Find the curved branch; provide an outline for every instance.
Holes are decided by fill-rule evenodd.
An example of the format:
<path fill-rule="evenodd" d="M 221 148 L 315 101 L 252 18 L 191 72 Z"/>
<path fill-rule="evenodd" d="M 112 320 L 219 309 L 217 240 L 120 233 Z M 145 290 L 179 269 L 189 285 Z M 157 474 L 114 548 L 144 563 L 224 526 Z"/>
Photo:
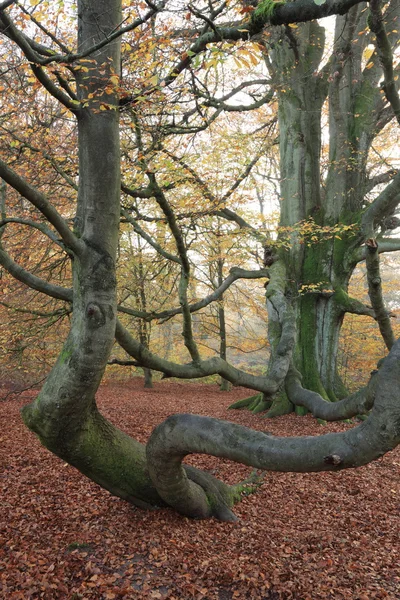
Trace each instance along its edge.
<path fill-rule="evenodd" d="M 183 379 L 190 379 L 209 376 L 218 374 L 232 383 L 236 386 L 242 386 L 261 391 L 268 395 L 273 395 L 278 389 L 276 383 L 263 376 L 256 376 L 237 369 L 219 357 L 215 357 L 194 363 L 182 365 L 163 359 L 156 355 L 130 335 L 126 328 L 117 319 L 116 332 L 116 340 L 123 349 L 143 366 L 164 373 L 166 377 L 175 377 Z"/>
<path fill-rule="evenodd" d="M 372 307 L 366 305 L 359 300 L 348 295 L 342 288 L 337 288 L 334 295 L 338 307 L 342 309 L 344 313 L 356 314 L 359 315 L 368 316 L 374 319 L 377 317 Z"/>
<path fill-rule="evenodd" d="M 269 278 L 269 273 L 266 269 L 255 271 L 250 271 L 240 268 L 232 267 L 228 276 L 219 287 L 206 297 L 199 301 L 189 305 L 189 309 L 191 313 L 206 307 L 211 303 L 219 299 L 228 288 L 238 279 L 250 279 Z M 182 313 L 182 307 L 166 310 L 159 313 L 149 312 L 142 312 L 120 306 L 118 306 L 119 313 L 120 312 L 148 320 L 168 320 L 174 316 Z"/>
<path fill-rule="evenodd" d="M 253 168 L 264 154 L 265 154 L 266 148 L 262 147 L 255 155 L 252 160 L 248 163 L 242 172 L 231 186 L 227 192 L 222 196 L 221 201 L 223 203 L 225 203 L 233 193 L 250 173 Z M 277 120 L 275 117 L 271 122 L 271 127 Z"/>
<path fill-rule="evenodd" d="M 24 219 L 15 217 L 10 217 L 4 219 L 0 221 L 0 229 L 5 225 L 9 223 L 14 223 L 28 226 L 38 230 L 49 238 L 53 242 L 65 251 L 66 249 L 65 245 L 61 243 L 60 239 L 56 236 L 52 230 L 43 223 L 39 223 L 34 221 Z"/>
<path fill-rule="evenodd" d="M 363 0 L 328 0 L 323 4 L 318 6 L 313 0 L 297 0 L 296 2 L 286 3 L 277 2 L 272 13 L 268 15 L 256 10 L 249 21 L 243 21 L 235 25 L 220 26 L 199 36 L 164 80 L 164 85 L 169 85 L 182 72 L 190 66 L 195 56 L 206 50 L 208 44 L 220 42 L 224 40 L 237 41 L 242 40 L 246 41 L 255 35 L 261 33 L 266 24 L 277 25 L 287 25 L 300 22 L 305 22 L 337 14 L 346 14 L 354 5 L 358 4 Z"/>
<path fill-rule="evenodd" d="M 141 188 L 136 188 L 134 189 L 129 187 L 123 183 L 121 183 L 121 190 L 128 195 L 133 198 L 149 199 L 153 197 L 153 191 L 149 188 L 151 187 Z"/>
<path fill-rule="evenodd" d="M 398 172 L 396 169 L 390 169 L 388 172 L 382 173 L 371 178 L 366 181 L 366 188 L 365 193 L 368 193 L 378 185 L 386 183 L 389 183 Z"/>
<path fill-rule="evenodd" d="M 45 72 L 41 65 L 43 65 L 45 60 L 33 48 L 29 42 L 29 38 L 23 34 L 17 29 L 12 21 L 4 11 L 0 16 L 0 23 L 3 23 L 2 31 L 9 39 L 16 43 L 30 63 L 32 71 L 36 77 L 47 91 L 68 109 L 75 113 L 79 110 L 80 106 L 78 102 L 74 101 L 66 94 L 59 89 Z"/>
<path fill-rule="evenodd" d="M 183 322 L 183 335 L 185 345 L 193 361 L 200 361 L 200 355 L 196 344 L 193 337 L 192 324 L 187 295 L 190 273 L 190 265 L 183 236 L 174 212 L 163 191 L 158 184 L 154 174 L 148 173 L 149 180 L 156 200 L 165 215 L 172 234 L 174 238 L 180 261 L 181 267 L 181 274 L 178 288 L 179 294 L 179 301 L 182 308 Z"/>
<path fill-rule="evenodd" d="M 205 93 L 198 91 L 197 92 L 198 95 L 206 99 L 206 102 L 210 102 L 210 106 L 213 106 L 213 102 L 218 103 L 218 107 L 222 102 L 222 104 L 234 96 L 248 87 L 259 86 L 265 86 L 273 83 L 271 79 L 258 79 L 256 80 L 250 80 L 242 82 L 236 86 L 223 96 L 219 98 L 211 98 L 209 92 Z"/>
<path fill-rule="evenodd" d="M 158 12 L 164 8 L 166 1 L 162 1 L 157 6 L 152 3 L 151 8 L 143 17 L 139 17 L 130 24 L 124 27 L 119 27 L 110 34 L 104 37 L 101 41 L 78 53 L 74 53 L 56 54 L 50 49 L 45 53 L 49 55 L 45 59 L 36 53 L 34 58 L 34 62 L 43 66 L 54 62 L 70 64 L 96 52 L 109 44 L 114 40 L 120 37 L 125 33 L 129 32 L 139 27 L 148 21 Z M 28 37 L 16 30 L 19 35 L 24 38 L 24 44 L 30 45 Z M 0 10 L 2 10 L 14 2 L 3 2 L 0 6 Z M 2 13 L 1 18 L 5 17 L 5 13 Z"/>
<path fill-rule="evenodd" d="M 281 290 L 284 283 L 286 272 L 283 263 L 277 261 L 271 268 L 271 282 L 268 288 L 268 297 L 278 314 L 282 326 L 279 341 L 270 366 L 267 377 L 251 375 L 234 367 L 219 357 L 214 357 L 208 360 L 196 361 L 190 364 L 180 365 L 161 358 L 153 354 L 145 347 L 132 337 L 119 321 L 116 327 L 116 339 L 123 349 L 146 367 L 163 372 L 167 377 L 176 377 L 184 379 L 190 379 L 218 374 L 235 385 L 246 387 L 260 391 L 269 396 L 274 395 L 283 383 L 289 368 L 296 335 L 295 317 L 293 311 Z"/>
<path fill-rule="evenodd" d="M 71 314 L 72 310 L 65 308 L 60 308 L 50 312 L 44 312 L 31 309 L 25 309 L 17 306 L 13 306 L 6 302 L 0 301 L 0 305 L 4 306 L 4 307 L 9 309 L 14 312 L 18 313 L 27 314 L 43 318 L 49 318 L 57 317 L 57 321 L 61 317 Z"/>
<path fill-rule="evenodd" d="M 365 238 L 363 239 L 373 238 L 376 226 L 381 222 L 384 217 L 393 213 L 400 202 L 400 173 L 397 173 L 391 182 L 378 196 L 369 206 L 363 215 L 361 223 Z"/>
<path fill-rule="evenodd" d="M 371 409 L 374 403 L 374 394 L 371 387 L 366 387 L 338 402 L 331 402 L 327 401 L 319 394 L 302 387 L 301 382 L 301 376 L 292 365 L 285 382 L 285 387 L 288 397 L 293 404 L 304 407 L 311 412 L 314 417 L 330 421 L 337 421 L 351 418 L 359 414 L 365 414 Z M 376 379 L 370 380 L 375 381 Z"/>
<path fill-rule="evenodd" d="M 369 24 L 371 30 L 375 35 L 378 56 L 383 69 L 384 79 L 384 83 L 383 87 L 386 97 L 392 108 L 398 122 L 400 124 L 400 100 L 395 80 L 393 65 L 393 60 L 392 45 L 388 37 L 384 23 L 384 18 L 382 13 L 380 0 L 369 0 L 370 13 Z"/>
<path fill-rule="evenodd" d="M 17 264 L 11 258 L 0 245 L 0 264 L 16 279 L 29 287 L 56 299 L 72 302 L 73 297 L 73 293 L 71 289 L 67 289 L 57 285 L 48 282 L 34 275 Z"/>
<path fill-rule="evenodd" d="M 31 21 L 47 36 L 66 54 L 70 54 L 70 50 L 47 28 L 38 20 L 34 16 L 31 12 L 30 12 L 23 6 L 19 3 L 18 5 L 21 11 L 28 16 Z M 54 54 L 50 49 L 47 49 L 49 55 Z"/>
<path fill-rule="evenodd" d="M 253 103 L 246 105 L 241 104 L 236 105 L 228 104 L 219 100 L 215 99 L 210 99 L 203 102 L 203 105 L 211 107 L 220 109 L 226 112 L 243 112 L 252 111 L 272 101 L 276 89 L 272 89 L 257 101 L 256 99 Z"/>
<path fill-rule="evenodd" d="M 375 402 L 370 417 L 359 426 L 341 433 L 331 433 L 315 437 L 276 437 L 235 424 L 196 415 L 174 415 L 155 428 L 147 444 L 146 452 L 150 476 L 160 495 L 167 503 L 183 514 L 190 516 L 207 517 L 210 513 L 210 506 L 205 493 L 193 486 L 186 476 L 181 463 L 185 456 L 191 453 L 204 453 L 225 458 L 260 469 L 285 472 L 303 472 L 336 471 L 366 464 L 388 452 L 400 443 L 400 405 L 398 399 L 398 391 L 400 383 L 400 340 L 393 348 L 377 375 Z"/>
<path fill-rule="evenodd" d="M 164 250 L 161 245 L 155 242 L 151 236 L 144 231 L 133 217 L 129 214 L 127 210 L 123 209 L 122 208 L 121 213 L 124 217 L 132 226 L 135 232 L 139 235 L 163 257 L 180 265 L 182 265 L 181 259 L 175 255 L 172 254 Z"/>
<path fill-rule="evenodd" d="M 378 253 L 393 252 L 400 251 L 400 238 L 383 238 L 377 237 L 378 245 Z M 366 258 L 366 249 L 365 245 L 355 250 L 354 254 L 354 258 L 355 262 L 363 262 Z"/>
<path fill-rule="evenodd" d="M 382 291 L 380 271 L 380 262 L 378 250 L 378 245 L 375 239 L 369 239 L 366 243 L 366 263 L 367 271 L 368 291 L 382 337 L 389 351 L 395 342 L 395 337 L 392 328 L 389 314 L 385 307 Z"/>
<path fill-rule="evenodd" d="M 41 212 L 57 231 L 68 248 L 72 250 L 77 255 L 81 254 L 84 247 L 78 238 L 74 234 L 69 227 L 67 223 L 57 210 L 52 206 L 44 195 L 20 176 L 3 161 L 0 158 L 0 176 L 5 181 L 25 198 Z"/>
<path fill-rule="evenodd" d="M 260 241 L 264 244 L 268 241 L 267 237 L 259 232 L 259 230 L 254 227 L 234 211 L 228 208 L 224 208 L 213 212 L 209 214 L 211 214 L 222 217 L 229 221 L 237 224 L 240 229 L 245 229 L 249 231 Z"/>

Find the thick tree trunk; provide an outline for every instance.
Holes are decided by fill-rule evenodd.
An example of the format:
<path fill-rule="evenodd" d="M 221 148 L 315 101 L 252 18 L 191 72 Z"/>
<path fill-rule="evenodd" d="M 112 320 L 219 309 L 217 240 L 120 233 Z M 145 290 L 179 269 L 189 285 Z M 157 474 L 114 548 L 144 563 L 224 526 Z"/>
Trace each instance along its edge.
<path fill-rule="evenodd" d="M 285 263 L 290 278 L 282 291 L 290 301 L 296 316 L 297 336 L 293 354 L 294 367 L 302 374 L 304 387 L 319 393 L 325 399 L 334 401 L 346 396 L 346 390 L 338 374 L 337 363 L 339 336 L 344 315 L 350 301 L 347 296 L 348 284 L 356 263 L 352 255 L 360 239 L 345 230 L 335 235 L 334 226 L 353 226 L 360 222 L 361 209 L 366 187 L 366 163 L 377 111 L 361 110 L 359 106 L 361 100 L 373 107 L 379 100 L 379 93 L 371 83 L 363 81 L 361 69 L 362 42 L 353 50 L 352 41 L 357 33 L 365 28 L 365 17 L 361 8 L 355 6 L 346 17 L 339 17 L 335 35 L 337 50 L 328 69 L 319 70 L 324 44 L 324 29 L 316 22 L 301 25 L 292 31 L 283 28 L 277 36 L 272 63 L 278 81 L 281 179 L 281 224 L 285 236 L 290 236 L 290 248 L 280 251 L 279 259 Z M 330 165 L 326 181 L 322 180 L 320 170 L 322 107 L 328 96 L 330 111 Z M 269 301 L 267 289 L 272 357 L 280 334 L 280 325 Z M 281 394 L 276 400 L 269 414 L 279 414 L 293 408 Z"/>
<path fill-rule="evenodd" d="M 116 96 L 104 95 L 100 92 L 111 76 L 119 71 L 119 41 L 115 42 L 96 53 L 79 84 L 80 98 L 87 98 L 91 92 L 96 92 L 95 98 L 78 114 L 80 180 L 76 224 L 81 250 L 73 258 L 73 314 L 70 334 L 58 359 L 37 399 L 23 410 L 24 421 L 39 437 L 45 446 L 114 494 L 131 501 L 150 504 L 157 503 L 160 499 L 147 475 L 145 454 L 143 446 L 115 428 L 99 414 L 95 401 L 95 394 L 102 377 L 114 339 L 116 318 L 116 293 L 115 260 L 118 234 L 120 189 L 119 128 Z M 79 4 L 79 49 L 83 50 L 114 30 L 121 21 L 120 0 L 100 0 L 95 3 L 82 0 Z M 102 102 L 107 102 L 108 110 L 101 110 Z"/>
<path fill-rule="evenodd" d="M 95 394 L 104 372 L 114 340 L 116 323 L 116 272 L 115 265 L 120 207 L 120 157 L 118 96 L 105 93 L 104 89 L 119 72 L 120 58 L 118 38 L 85 62 L 82 79 L 78 79 L 79 97 L 85 104 L 78 114 L 79 158 L 80 176 L 76 220 L 77 248 L 73 260 L 73 315 L 70 332 L 62 351 L 43 388 L 34 402 L 23 409 L 23 419 L 27 426 L 38 435 L 43 445 L 113 494 L 141 507 L 159 506 L 165 504 L 149 477 L 144 446 L 116 428 L 99 413 L 95 400 Z M 102 40 L 107 34 L 115 31 L 121 23 L 121 0 L 80 0 L 78 7 L 79 22 L 78 47 L 82 51 Z M 198 514 L 195 509 L 192 516 L 216 516 L 224 521 L 236 518 L 228 508 L 236 501 L 237 491 L 209 475 L 188 467 L 186 471 L 192 482 L 192 487 L 207 503 L 208 509 Z"/>
<path fill-rule="evenodd" d="M 78 115 L 80 181 L 77 211 L 75 222 L 82 249 L 73 258 L 73 315 L 70 334 L 58 359 L 37 399 L 23 411 L 24 421 L 39 437 L 45 446 L 115 494 L 127 498 L 137 494 L 137 484 L 141 490 L 137 497 L 157 500 L 149 481 L 144 480 L 145 460 L 142 446 L 117 430 L 98 413 L 95 402 L 95 394 L 102 377 L 114 339 L 116 316 L 116 293 L 115 260 L 118 234 L 120 181 L 119 152 L 119 127 L 116 95 L 105 97 L 99 90 L 119 68 L 119 43 L 115 42 L 98 52 L 85 69 L 85 75 L 79 82 L 79 92 L 82 99 L 95 92 L 95 98 Z M 84 50 L 117 27 L 121 19 L 120 0 L 92 2 L 82 0 L 79 5 L 79 49 Z M 107 102 L 110 110 L 101 110 L 102 102 Z"/>

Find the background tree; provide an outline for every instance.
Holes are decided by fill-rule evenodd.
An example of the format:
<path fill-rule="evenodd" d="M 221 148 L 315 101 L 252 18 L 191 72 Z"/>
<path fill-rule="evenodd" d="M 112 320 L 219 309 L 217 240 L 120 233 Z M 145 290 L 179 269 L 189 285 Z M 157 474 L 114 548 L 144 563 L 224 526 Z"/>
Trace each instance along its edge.
<path fill-rule="evenodd" d="M 312 471 L 341 469 L 364 464 L 390 450 L 400 442 L 398 393 L 400 346 L 397 342 L 365 390 L 341 402 L 328 404 L 321 396 L 302 387 L 292 359 L 296 336 L 297 308 L 289 293 L 293 288 L 292 274 L 285 269 L 290 264 L 294 274 L 298 264 L 288 263 L 278 242 L 278 259 L 270 255 L 268 300 L 273 309 L 272 324 L 276 335 L 268 377 L 257 376 L 236 369 L 218 356 L 203 360 L 193 335 L 191 314 L 195 309 L 189 297 L 191 266 L 185 232 L 162 172 L 157 171 L 157 156 L 152 156 L 139 121 L 147 97 L 162 96 L 185 69 L 191 78 L 190 64 L 212 42 L 244 40 L 261 33 L 266 22 L 276 25 L 297 23 L 336 13 L 358 14 L 357 1 L 328 1 L 320 7 L 307 0 L 272 7 L 263 5 L 249 20 L 227 27 L 211 24 L 226 8 L 210 5 L 210 18 L 194 8 L 203 30 L 191 32 L 193 43 L 183 56 L 175 33 L 162 47 L 166 55 L 181 55 L 173 69 L 163 74 L 162 82 L 141 81 L 141 88 L 128 100 L 134 105 L 130 116 L 137 148 L 137 173 L 142 185 L 136 197 L 152 198 L 168 227 L 173 253 L 160 248 L 179 268 L 179 312 L 182 316 L 182 335 L 191 362 L 182 365 L 158 358 L 126 330 L 117 318 L 116 285 L 116 263 L 120 214 L 120 169 L 119 100 L 127 98 L 120 84 L 120 50 L 122 34 L 132 35 L 128 51 L 147 58 L 149 36 L 153 33 L 156 14 L 161 12 L 163 27 L 170 17 L 163 5 L 126 6 L 123 18 L 119 0 L 80 0 L 70 16 L 78 33 L 77 51 L 69 49 L 69 37 L 58 36 L 51 14 L 37 16 L 9 0 L 0 4 L 0 30 L 13 44 L 15 51 L 42 87 L 42 93 L 52 96 L 66 113 L 76 118 L 79 161 L 79 178 L 74 217 L 71 223 L 71 203 L 50 202 L 46 188 L 29 183 L 29 172 L 20 173 L 4 160 L 0 160 L 0 176 L 27 204 L 39 221 L 47 221 L 46 237 L 63 246 L 72 263 L 72 290 L 42 277 L 17 264 L 8 252 L 7 239 L 0 251 L 0 263 L 12 275 L 34 289 L 73 305 L 71 328 L 63 348 L 37 399 L 23 410 L 24 422 L 36 433 L 45 446 L 116 495 L 141 506 L 166 504 L 191 517 L 235 518 L 230 509 L 242 486 L 230 487 L 204 472 L 180 465 L 183 457 L 190 452 L 210 453 L 262 469 Z M 192 415 L 174 415 L 155 429 L 146 448 L 114 427 L 96 410 L 95 395 L 110 354 L 115 336 L 123 348 L 146 368 L 157 369 L 168 375 L 190 378 L 217 373 L 228 380 L 274 396 L 284 382 L 291 402 L 302 405 L 325 418 L 344 418 L 367 410 L 373 405 L 371 415 L 362 425 L 342 433 L 309 438 L 279 438 L 214 419 Z M 372 226 L 388 208 L 393 209 L 398 176 L 371 205 L 362 221 L 369 274 L 376 268 L 369 287 L 376 315 L 383 331 L 387 331 L 377 275 L 377 243 Z M 388 76 L 392 58 L 386 47 L 386 31 L 382 24 L 380 5 L 375 3 L 372 7 L 372 28 L 376 26 L 378 46 L 383 52 L 385 84 L 396 112 L 393 83 Z M 217 299 L 235 279 L 267 277 L 268 272 L 233 269 L 212 299 Z M 224 205 L 214 206 L 214 212 L 259 236 L 245 220 Z M 286 141 L 290 156 L 297 156 L 297 148 L 285 127 L 279 136 Z M 316 165 L 306 152 L 300 135 L 300 155 L 310 168 Z M 299 256 L 296 226 L 288 256 Z M 301 35 L 314 36 L 317 25 L 299 25 Z M 8 228 L 9 206 L 4 205 L 2 229 Z M 176 103 L 186 101 L 187 86 L 177 92 Z M 38 26 L 34 35 L 23 26 L 27 19 Z M 166 114 L 166 132 L 177 127 Z M 279 58 L 284 62 L 288 49 L 285 39 L 280 41 L 286 52 Z M 180 125 L 184 127 L 193 114 L 185 114 Z M 302 61 L 295 56 L 294 73 Z M 312 304 L 303 319 L 314 313 Z M 307 146 L 310 156 L 319 150 Z M 155 112 L 154 121 L 165 115 Z M 292 113 L 294 120 L 302 111 Z M 195 119 L 203 112 L 195 110 Z"/>

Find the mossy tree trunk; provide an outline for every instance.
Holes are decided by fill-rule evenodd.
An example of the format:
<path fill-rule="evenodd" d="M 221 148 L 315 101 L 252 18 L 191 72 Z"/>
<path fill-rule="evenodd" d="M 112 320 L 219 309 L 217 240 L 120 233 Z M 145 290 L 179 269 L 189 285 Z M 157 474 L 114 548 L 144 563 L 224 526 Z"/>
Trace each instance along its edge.
<path fill-rule="evenodd" d="M 95 395 L 104 372 L 115 337 L 116 319 L 116 259 L 120 211 L 120 153 L 118 95 L 110 93 L 109 84 L 120 72 L 120 42 L 118 37 L 97 51 L 85 62 L 85 69 L 77 75 L 78 95 L 84 106 L 76 111 L 78 128 L 80 180 L 74 234 L 70 231 L 65 222 L 55 220 L 73 255 L 73 291 L 59 292 L 60 296 L 73 302 L 73 314 L 70 332 L 58 359 L 35 402 L 23 408 L 23 418 L 26 425 L 37 434 L 43 445 L 113 494 L 141 507 L 153 507 L 165 504 L 150 478 L 144 446 L 115 427 L 101 415 L 96 406 Z M 215 517 L 230 521 L 235 518 L 229 507 L 238 499 L 238 487 L 229 486 L 209 475 L 188 466 L 185 472 L 191 483 L 191 517 Z M 116 31 L 122 21 L 120 0 L 79 0 L 78 5 L 78 50 L 84 52 Z M 54 286 L 49 286 L 51 295 L 56 294 Z"/>
<path fill-rule="evenodd" d="M 274 31 L 271 66 L 278 96 L 279 109 L 281 185 L 281 237 L 290 237 L 290 247 L 278 251 L 279 260 L 284 262 L 288 276 L 283 291 L 293 307 L 296 317 L 296 339 L 293 351 L 294 366 L 301 373 L 304 386 L 333 401 L 344 397 L 347 392 L 338 374 L 337 361 L 340 330 L 346 311 L 374 316 L 373 311 L 347 296 L 349 280 L 360 257 L 356 250 L 364 240 L 360 228 L 366 193 L 371 189 L 367 174 L 367 160 L 372 141 L 386 123 L 385 104 L 378 84 L 381 71 L 378 63 L 366 66 L 362 62 L 363 52 L 369 41 L 368 36 L 357 35 L 367 29 L 367 12 L 361 6 L 352 8 L 346 17 L 337 17 L 334 44 L 335 51 L 328 62 L 321 68 L 326 32 L 317 22 L 302 24 L 294 29 L 283 27 Z M 329 165 L 321 172 L 322 114 L 327 105 L 329 109 Z M 280 335 L 280 323 L 274 312 L 267 290 L 272 356 Z M 280 394 L 269 414 L 277 414 L 293 408 Z"/>

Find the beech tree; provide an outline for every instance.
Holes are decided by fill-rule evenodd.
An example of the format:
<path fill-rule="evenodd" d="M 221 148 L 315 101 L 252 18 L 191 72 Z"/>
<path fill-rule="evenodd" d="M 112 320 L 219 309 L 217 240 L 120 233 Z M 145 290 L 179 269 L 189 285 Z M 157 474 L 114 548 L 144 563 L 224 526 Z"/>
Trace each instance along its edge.
<path fill-rule="evenodd" d="M 209 474 L 181 464 L 186 455 L 195 452 L 224 457 L 262 470 L 297 471 L 337 470 L 362 465 L 393 449 L 400 441 L 400 407 L 398 399 L 400 342 L 394 343 L 380 289 L 378 252 L 398 247 L 398 242 L 384 238 L 382 220 L 396 209 L 400 175 L 389 173 L 372 182 L 365 175 L 370 136 L 400 113 L 389 37 L 396 36 L 397 2 L 385 4 L 385 17 L 379 0 L 370 2 L 370 14 L 359 0 L 328 0 L 320 6 L 309 0 L 297 0 L 288 4 L 263 2 L 237 22 L 221 20 L 226 6 L 210 2 L 207 13 L 190 5 L 188 10 L 202 25 L 185 31 L 175 29 L 165 53 L 180 54 L 176 64 L 158 80 L 142 81 L 128 94 L 121 87 L 121 40 L 131 35 L 128 54 L 139 52 L 141 41 L 147 45 L 157 17 L 164 18 L 163 27 L 170 25 L 166 2 L 143 6 L 117 0 L 81 0 L 67 5 L 64 16 L 76 24 L 77 44 L 73 50 L 69 25 L 62 35 L 56 24 L 49 30 L 54 3 L 1 1 L 0 6 L 0 30 L 15 57 L 26 65 L 34 86 L 58 105 L 62 115 L 76 119 L 79 176 L 72 220 L 70 205 L 48 195 L 49 186 L 34 186 L 29 168 L 18 170 L 18 160 L 0 160 L 0 176 L 7 185 L 2 202 L 0 263 L 8 273 L 31 288 L 72 306 L 71 328 L 63 348 L 38 397 L 21 411 L 25 423 L 47 448 L 117 496 L 142 507 L 168 505 L 189 517 L 235 519 L 231 509 L 244 485 L 228 486 Z M 278 243 L 266 248 L 266 270 L 234 269 L 212 295 L 192 305 L 187 298 L 191 267 L 182 227 L 168 195 L 168 184 L 160 178 L 146 150 L 140 119 L 140 101 L 177 85 L 180 74 L 190 71 L 193 60 L 214 43 L 244 41 L 261 35 L 267 25 L 272 49 L 266 56 L 279 98 L 280 118 L 282 225 L 289 227 L 291 239 L 287 250 Z M 284 386 L 288 399 L 325 419 L 346 418 L 372 409 L 367 421 L 346 432 L 315 437 L 279 438 L 219 420 L 193 415 L 173 415 L 155 429 L 145 447 L 113 426 L 97 410 L 95 397 L 115 339 L 140 365 L 175 377 L 190 378 L 214 374 L 274 398 Z M 160 248 L 160 252 L 179 266 L 179 306 L 174 313 L 182 315 L 183 335 L 191 363 L 180 365 L 156 356 L 120 324 L 116 299 L 116 262 L 122 190 L 138 199 L 153 198 L 169 229 L 173 250 Z M 191 313 L 215 300 L 238 278 L 250 279 L 266 277 L 272 351 L 267 377 L 255 376 L 235 368 L 220 357 L 203 360 L 192 334 Z M 326 402 L 327 390 L 338 391 L 334 357 L 341 316 L 345 310 L 368 312 L 379 322 L 390 352 L 365 389 L 336 403 Z M 32 213 L 19 224 L 39 230 L 67 253 L 72 265 L 72 289 L 30 271 L 8 252 L 6 231 L 16 219 L 8 213 L 19 197 Z M 120 107 L 132 105 L 131 115 L 143 183 L 134 193 L 121 182 Z M 370 274 L 371 310 L 349 298 L 345 291 L 353 266 L 365 256 Z M 331 97 L 330 118 L 332 140 L 328 174 L 322 187 L 319 161 L 321 111 L 328 89 Z M 339 14 L 334 55 L 316 74 L 322 58 L 323 32 L 315 19 Z M 360 53 L 352 37 L 367 26 L 367 14 L 376 45 L 374 65 L 361 71 Z M 300 244 L 298 230 L 309 216 L 331 235 L 320 244 Z M 241 217 L 222 204 L 214 212 L 242 227 L 250 227 Z M 387 187 L 363 210 L 362 202 L 373 184 L 389 181 Z M 191 115 L 185 114 L 181 126 L 190 125 Z M 300 369 L 303 373 L 311 390 L 302 386 Z M 186 39 L 186 52 L 180 55 L 181 39 Z M 218 112 L 219 104 L 208 98 L 207 103 Z M 321 282 L 333 289 L 314 291 Z M 149 244 L 158 245 L 148 233 L 143 233 Z M 340 241 L 330 234 L 339 231 L 345 237 Z M 354 215 L 359 213 L 358 226 L 354 234 Z M 327 329 L 324 337 L 318 337 L 323 324 Z M 378 87 L 383 75 L 383 94 Z"/>

